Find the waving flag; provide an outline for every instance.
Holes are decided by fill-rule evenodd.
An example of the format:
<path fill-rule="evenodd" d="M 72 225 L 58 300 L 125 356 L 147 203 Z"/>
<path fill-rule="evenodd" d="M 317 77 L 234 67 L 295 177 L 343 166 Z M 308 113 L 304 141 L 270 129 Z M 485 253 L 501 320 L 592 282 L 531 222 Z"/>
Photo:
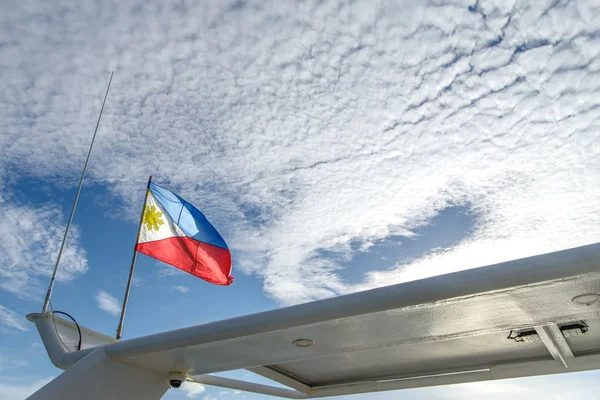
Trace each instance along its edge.
<path fill-rule="evenodd" d="M 221 285 L 230 285 L 233 281 L 231 274 L 231 257 L 230 252 L 224 240 L 202 213 L 193 206 L 177 195 L 153 183 L 149 183 L 145 209 L 143 213 L 142 224 L 136 247 L 136 251 L 157 259 L 203 279 L 211 283 Z"/>

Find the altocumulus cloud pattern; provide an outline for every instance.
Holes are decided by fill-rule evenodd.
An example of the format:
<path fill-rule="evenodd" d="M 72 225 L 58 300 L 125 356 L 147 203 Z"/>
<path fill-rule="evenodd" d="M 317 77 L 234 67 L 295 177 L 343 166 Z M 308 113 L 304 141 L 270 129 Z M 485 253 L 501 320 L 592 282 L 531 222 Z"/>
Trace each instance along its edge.
<path fill-rule="evenodd" d="M 594 242 L 600 237 L 600 78 L 600 4 L 596 1 L 511 1 L 251 2 L 208 1 L 63 3 L 3 1 L 0 8 L 0 187 L 26 176 L 56 179 L 66 185 L 73 184 L 89 142 L 90 121 L 94 121 L 110 69 L 117 71 L 89 174 L 91 180 L 107 186 L 125 204 L 139 204 L 148 172 L 159 171 L 164 182 L 203 209 L 221 229 L 244 272 L 263 278 L 265 293 L 285 305 Z M 359 281 L 349 282 L 340 263 L 320 255 L 325 251 L 351 258 L 352 243 L 360 243 L 360 252 L 393 235 L 413 236 L 446 208 L 464 206 L 476 217 L 473 229 L 450 248 L 434 249 L 415 259 L 400 260 L 388 270 L 367 270 Z M 4 288 L 21 279 L 35 280 L 49 273 L 52 265 L 31 265 L 24 256 L 32 249 L 23 238 L 35 231 L 34 224 L 2 225 L 3 234 L 14 237 L 13 243 L 0 243 L 0 279 Z M 37 209 L 17 203 L 9 192 L 0 197 L 1 213 L 25 215 L 42 222 L 64 218 L 52 208 Z M 75 234 L 62 279 L 70 279 L 87 271 L 86 256 Z M 58 243 L 62 230 L 58 229 L 39 239 L 38 253 L 47 239 Z M 137 211 L 126 210 L 133 222 Z"/>

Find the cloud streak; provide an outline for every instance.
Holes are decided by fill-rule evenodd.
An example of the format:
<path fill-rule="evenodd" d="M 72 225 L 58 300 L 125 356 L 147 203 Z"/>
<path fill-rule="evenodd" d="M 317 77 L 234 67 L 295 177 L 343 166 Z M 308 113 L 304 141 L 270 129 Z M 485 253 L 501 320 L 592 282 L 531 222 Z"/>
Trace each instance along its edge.
<path fill-rule="evenodd" d="M 181 293 L 187 293 L 189 291 L 189 287 L 183 286 L 176 286 L 172 289 L 175 290 Z"/>
<path fill-rule="evenodd" d="M 119 301 L 107 292 L 103 291 L 99 291 L 96 297 L 97 304 L 100 309 L 109 313 L 114 316 L 119 316 L 121 312 L 121 305 Z"/>
<path fill-rule="evenodd" d="M 64 217 L 57 207 L 50 205 L 39 207 L 24 205 L 17 205 L 0 197 L 0 217 L 3 221 L 0 228 L 0 288 L 23 298 L 37 298 L 43 293 L 42 288 L 47 282 L 51 276 L 65 228 Z M 73 226 L 70 231 L 69 238 L 62 255 L 61 262 L 61 267 L 57 276 L 57 281 L 69 281 L 87 272 L 87 260 L 86 253 L 81 247 L 79 239 L 79 230 L 77 226 Z"/>
<path fill-rule="evenodd" d="M 24 318 L 20 315 L 14 311 L 0 304 L 0 324 L 6 328 L 10 330 L 26 331 L 27 329 L 24 324 Z"/>
<path fill-rule="evenodd" d="M 20 4 L 1 11 L 0 36 L 8 39 L 0 49 L 4 79 L 0 83 L 0 156 L 1 168 L 42 177 L 58 176 L 69 185 L 79 171 L 91 130 L 110 68 L 117 70 L 90 169 L 90 180 L 105 183 L 127 204 L 140 204 L 148 174 L 201 208 L 233 248 L 235 267 L 263 279 L 265 292 L 284 305 L 594 242 L 600 235 L 600 170 L 599 157 L 600 85 L 595 77 L 600 69 L 600 10 L 595 2 L 502 3 L 482 1 L 473 6 L 452 2 L 373 4 L 369 2 L 279 3 L 216 3 L 154 3 L 143 7 L 117 2 L 109 6 L 71 7 L 30 10 Z M 379 271 L 376 264 L 365 266 L 365 281 L 350 284 L 340 263 L 320 255 L 321 249 L 349 256 L 393 235 L 411 236 L 444 209 L 452 205 L 467 206 L 479 216 L 473 231 L 454 247 L 431 252 L 417 260 L 400 260 L 392 269 Z"/>

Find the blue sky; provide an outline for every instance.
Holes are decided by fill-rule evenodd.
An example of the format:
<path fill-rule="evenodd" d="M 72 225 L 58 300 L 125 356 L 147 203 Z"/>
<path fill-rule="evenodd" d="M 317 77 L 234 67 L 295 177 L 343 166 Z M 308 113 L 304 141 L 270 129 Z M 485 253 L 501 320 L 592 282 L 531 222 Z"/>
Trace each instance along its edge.
<path fill-rule="evenodd" d="M 128 1 L 33 3 L 10 1 L 0 3 L 0 382 L 1 398 L 20 399 L 58 373 L 47 359 L 36 332 L 23 316 L 40 309 L 110 72 L 115 75 L 53 299 L 54 308 L 72 313 L 82 325 L 111 335 L 115 331 L 137 227 L 136 222 L 148 176 L 186 198 L 204 212 L 222 234 L 233 252 L 235 284 L 228 288 L 213 286 L 140 255 L 123 338 L 142 335 L 591 243 L 600 239 L 600 102 L 600 41 L 600 11 L 595 1 L 546 1 L 316 2 L 188 1 L 148 2 Z M 597 372 L 377 394 L 376 398 L 473 398 L 482 391 L 491 399 L 515 395 L 545 396 L 586 395 L 600 389 Z M 259 398 L 200 386 L 166 398 Z"/>

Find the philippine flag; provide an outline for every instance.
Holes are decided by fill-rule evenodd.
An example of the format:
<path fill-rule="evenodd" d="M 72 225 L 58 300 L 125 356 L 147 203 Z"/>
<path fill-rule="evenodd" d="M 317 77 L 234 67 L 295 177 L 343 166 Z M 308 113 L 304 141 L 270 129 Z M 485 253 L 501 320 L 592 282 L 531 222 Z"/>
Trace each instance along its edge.
<path fill-rule="evenodd" d="M 211 283 L 221 285 L 229 285 L 234 281 L 231 275 L 231 257 L 230 252 L 224 240 L 202 213 L 193 206 L 177 195 L 153 183 L 149 183 L 145 208 L 142 219 L 142 224 L 136 247 L 136 251 L 157 259 L 203 279 Z"/>

